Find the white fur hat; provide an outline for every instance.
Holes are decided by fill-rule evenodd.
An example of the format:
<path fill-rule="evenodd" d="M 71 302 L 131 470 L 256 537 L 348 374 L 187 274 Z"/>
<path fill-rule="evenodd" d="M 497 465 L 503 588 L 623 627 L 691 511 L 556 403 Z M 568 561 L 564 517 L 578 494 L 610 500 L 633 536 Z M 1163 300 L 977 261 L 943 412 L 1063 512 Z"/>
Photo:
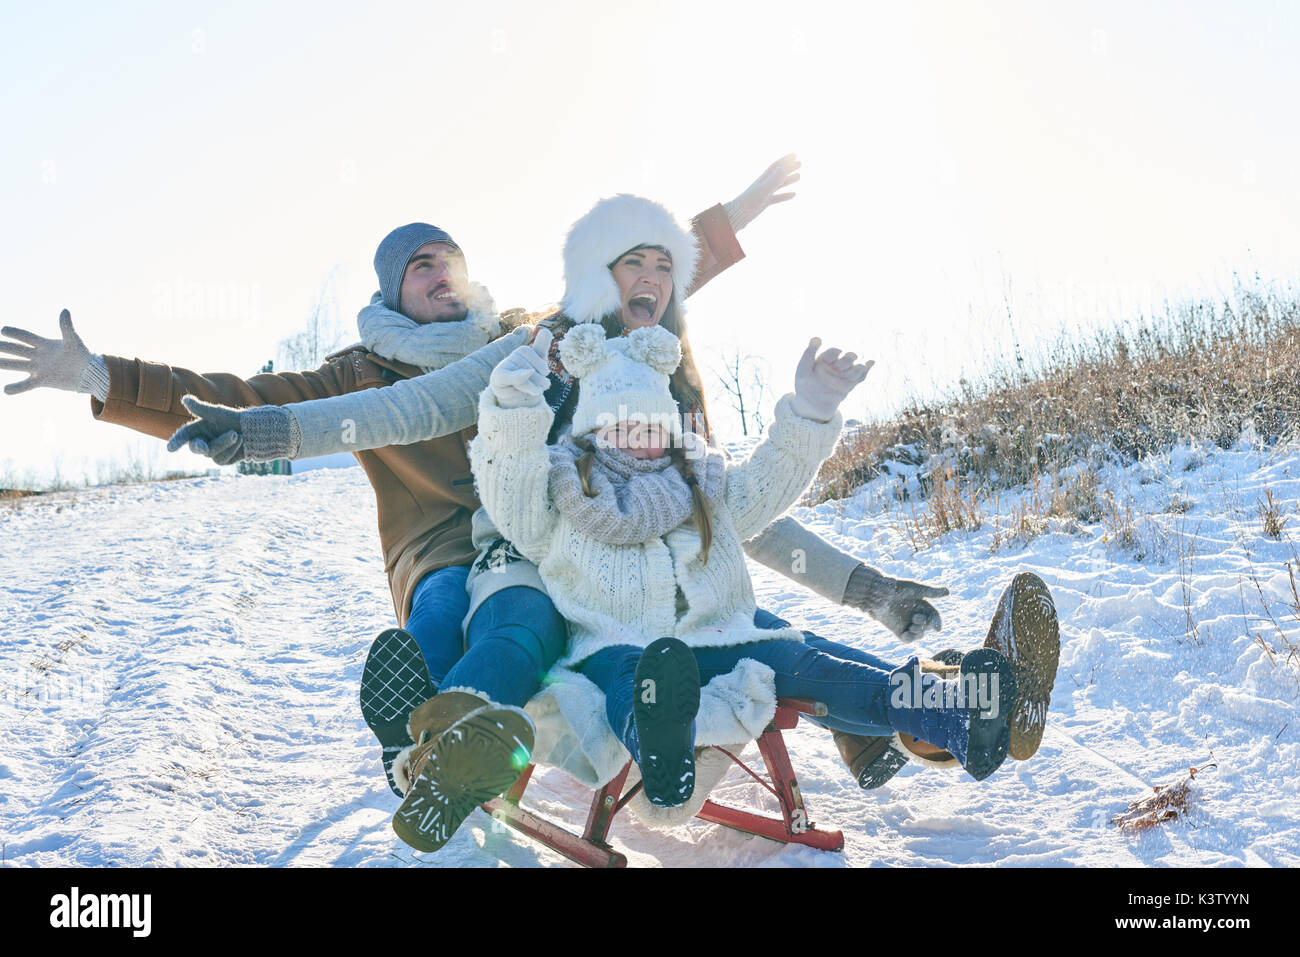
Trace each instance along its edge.
<path fill-rule="evenodd" d="M 667 209 L 655 202 L 628 194 L 619 194 L 599 201 L 570 228 L 564 247 L 565 292 L 561 304 L 563 313 L 576 322 L 596 322 L 622 306 L 618 289 L 609 268 L 621 255 L 637 247 L 650 245 L 664 247 L 672 258 L 676 307 L 681 310 L 698 264 L 699 252 L 694 234 L 680 225 Z"/>
<path fill-rule="evenodd" d="M 639 328 L 622 337 L 606 339 L 604 328 L 598 324 L 582 324 L 571 329 L 562 339 L 558 350 L 566 370 L 580 379 L 578 399 L 572 420 L 572 435 L 579 436 L 624 421 L 661 425 L 676 440 L 682 435 L 681 412 L 669 389 L 669 376 L 681 361 L 680 341 L 670 331 L 658 326 Z"/>

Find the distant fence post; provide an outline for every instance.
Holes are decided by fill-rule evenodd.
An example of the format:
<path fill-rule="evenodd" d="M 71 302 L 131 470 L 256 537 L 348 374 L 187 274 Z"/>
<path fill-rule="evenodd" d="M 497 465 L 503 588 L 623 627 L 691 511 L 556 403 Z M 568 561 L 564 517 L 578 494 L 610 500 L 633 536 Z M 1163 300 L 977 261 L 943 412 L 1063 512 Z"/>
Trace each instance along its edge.
<path fill-rule="evenodd" d="M 292 475 L 292 464 L 290 460 L 283 459 L 266 462 L 255 462 L 241 461 L 237 463 L 237 469 L 240 474 L 247 475 Z M 273 360 L 268 360 L 266 364 L 258 372 L 264 374 L 273 372 Z"/>

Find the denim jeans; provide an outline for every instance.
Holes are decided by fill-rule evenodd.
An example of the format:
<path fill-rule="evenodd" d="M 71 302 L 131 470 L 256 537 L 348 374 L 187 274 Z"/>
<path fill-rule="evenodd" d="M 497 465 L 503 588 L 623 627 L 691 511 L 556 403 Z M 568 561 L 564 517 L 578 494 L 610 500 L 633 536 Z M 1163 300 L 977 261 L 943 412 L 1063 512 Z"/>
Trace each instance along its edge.
<path fill-rule="evenodd" d="M 889 673 L 892 668 L 834 657 L 800 642 L 780 639 L 720 647 L 692 648 L 699 668 L 701 685 L 732 670 L 742 658 L 749 658 L 770 666 L 775 673 L 776 695 L 820 701 L 827 705 L 829 725 L 860 734 L 887 735 L 893 733 L 888 723 Z M 595 652 L 576 668 L 604 691 L 609 724 L 625 743 L 632 716 L 633 678 L 642 649 L 631 646 L 614 646 Z"/>
<path fill-rule="evenodd" d="M 887 672 L 895 666 L 868 652 L 827 639 L 804 630 L 804 644 L 835 658 L 862 663 Z M 893 730 L 887 726 L 859 724 L 830 716 L 820 718 L 805 717 L 810 721 L 825 728 L 861 735 L 891 735 Z M 755 627 L 770 630 L 793 627 L 790 623 L 763 609 L 757 609 L 754 620 Z"/>
<path fill-rule="evenodd" d="M 566 624 L 545 592 L 525 586 L 516 586 L 496 592 L 483 601 L 470 621 L 466 634 L 467 652 L 447 671 L 441 686 L 447 688 L 470 687 L 497 703 L 523 706 L 540 688 L 542 679 L 565 649 L 568 637 Z"/>
<path fill-rule="evenodd" d="M 462 623 L 469 606 L 469 598 L 466 588 L 469 570 L 469 565 L 447 567 L 426 574 L 417 585 L 413 594 L 411 611 L 404 628 L 412 635 L 419 646 L 434 685 L 441 686 L 447 673 L 462 656 L 464 649 Z"/>

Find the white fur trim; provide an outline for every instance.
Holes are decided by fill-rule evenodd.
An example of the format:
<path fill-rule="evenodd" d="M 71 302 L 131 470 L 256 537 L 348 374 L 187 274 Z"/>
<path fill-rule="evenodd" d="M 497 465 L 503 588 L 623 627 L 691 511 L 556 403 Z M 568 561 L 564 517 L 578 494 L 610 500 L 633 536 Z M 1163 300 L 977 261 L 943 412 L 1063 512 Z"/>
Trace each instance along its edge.
<path fill-rule="evenodd" d="M 596 685 L 581 674 L 555 668 L 547 678 L 551 683 L 525 706 L 537 727 L 533 762 L 558 767 L 585 785 L 597 789 L 610 781 L 629 760 L 630 755 L 610 728 L 605 712 L 605 698 Z M 760 735 L 774 716 L 776 704 L 774 673 L 769 667 L 751 659 L 742 659 L 732 671 L 714 678 L 701 689 L 700 707 L 696 720 L 696 745 L 727 745 L 736 741 L 749 741 Z"/>
<path fill-rule="evenodd" d="M 926 767 L 942 769 L 962 769 L 959 761 L 953 756 L 946 759 L 938 759 L 927 757 L 917 754 L 908 748 L 902 741 L 898 732 L 894 732 L 891 746 L 910 761 L 914 761 Z"/>
<path fill-rule="evenodd" d="M 440 688 L 437 693 L 442 694 L 456 692 L 471 695 L 479 698 L 487 704 L 497 707 L 502 707 L 499 703 L 492 701 L 488 694 L 470 686 L 451 686 L 453 687 Z"/>
<path fill-rule="evenodd" d="M 694 234 L 680 225 L 666 208 L 650 200 L 628 194 L 619 194 L 599 201 L 570 228 L 564 247 L 565 293 L 561 303 L 564 313 L 576 322 L 595 322 L 620 309 L 621 302 L 617 286 L 608 267 L 621 255 L 638 246 L 649 245 L 664 246 L 672 257 L 674 289 L 677 307 L 682 309 L 698 263 L 699 253 Z"/>
<path fill-rule="evenodd" d="M 392 777 L 399 791 L 404 795 L 408 792 L 411 784 L 409 777 L 409 763 L 412 753 L 417 745 L 413 744 L 400 750 L 392 763 Z"/>

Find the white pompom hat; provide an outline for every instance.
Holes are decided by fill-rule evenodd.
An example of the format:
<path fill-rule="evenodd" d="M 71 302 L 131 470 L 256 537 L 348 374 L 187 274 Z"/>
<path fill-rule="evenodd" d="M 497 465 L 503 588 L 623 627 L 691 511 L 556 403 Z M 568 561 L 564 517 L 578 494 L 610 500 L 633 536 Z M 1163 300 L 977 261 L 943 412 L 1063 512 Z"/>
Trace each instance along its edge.
<path fill-rule="evenodd" d="M 598 324 L 583 324 L 573 328 L 560 340 L 559 353 L 566 370 L 579 379 L 579 394 L 572 420 L 572 434 L 577 437 L 622 422 L 637 422 L 662 426 L 676 441 L 682 437 L 681 412 L 669 389 L 669 377 L 681 361 L 680 341 L 670 331 L 658 326 L 639 328 L 622 337 L 607 339 L 604 328 Z"/>
<path fill-rule="evenodd" d="M 694 234 L 680 224 L 666 208 L 650 200 L 628 194 L 619 194 L 599 201 L 569 229 L 564 248 L 565 293 L 560 305 L 566 316 L 578 323 L 599 322 L 604 316 L 618 311 L 622 303 L 610 266 L 623 254 L 641 246 L 660 246 L 672 257 L 674 289 L 677 310 L 681 311 L 698 264 L 699 252 Z"/>

